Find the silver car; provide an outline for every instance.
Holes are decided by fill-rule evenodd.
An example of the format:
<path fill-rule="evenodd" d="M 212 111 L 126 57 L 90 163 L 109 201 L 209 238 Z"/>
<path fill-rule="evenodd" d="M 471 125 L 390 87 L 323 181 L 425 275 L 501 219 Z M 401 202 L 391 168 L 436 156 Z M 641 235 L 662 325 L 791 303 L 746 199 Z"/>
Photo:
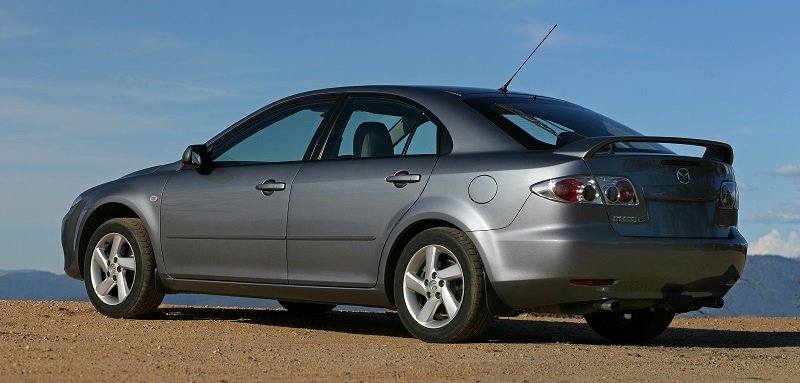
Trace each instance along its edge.
<path fill-rule="evenodd" d="M 594 331 L 615 342 L 642 342 L 663 333 L 677 313 L 724 305 L 722 298 L 742 274 L 748 243 L 737 230 L 738 198 L 729 144 L 695 139 L 644 136 L 619 123 L 575 104 L 543 96 L 474 88 L 400 86 L 365 86 L 319 90 L 286 97 L 251 114 L 205 143 L 188 147 L 181 161 L 142 170 L 85 191 L 75 200 L 63 221 L 62 239 L 66 274 L 84 281 L 90 300 L 103 315 L 123 318 L 140 317 L 155 311 L 166 293 L 202 293 L 277 299 L 287 310 L 313 314 L 327 311 L 340 304 L 394 308 L 411 335 L 428 342 L 454 342 L 474 338 L 487 329 L 493 317 L 529 312 L 583 315 Z M 670 144 L 701 148 L 697 156 L 675 155 Z"/>

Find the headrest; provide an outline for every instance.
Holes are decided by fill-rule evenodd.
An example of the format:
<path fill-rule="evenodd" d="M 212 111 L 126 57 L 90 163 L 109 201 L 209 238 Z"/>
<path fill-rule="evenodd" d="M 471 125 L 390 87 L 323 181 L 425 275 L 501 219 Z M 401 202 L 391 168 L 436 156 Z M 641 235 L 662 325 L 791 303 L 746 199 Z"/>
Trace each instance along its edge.
<path fill-rule="evenodd" d="M 357 157 L 386 157 L 393 156 L 394 153 L 390 135 L 385 125 L 379 122 L 363 122 L 358 127 L 354 135 L 353 150 L 353 154 Z"/>

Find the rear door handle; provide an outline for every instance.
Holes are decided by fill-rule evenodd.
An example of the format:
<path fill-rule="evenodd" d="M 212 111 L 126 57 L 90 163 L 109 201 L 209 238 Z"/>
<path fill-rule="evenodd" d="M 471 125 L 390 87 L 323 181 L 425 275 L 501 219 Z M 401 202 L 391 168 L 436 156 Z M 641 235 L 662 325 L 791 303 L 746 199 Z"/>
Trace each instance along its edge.
<path fill-rule="evenodd" d="M 394 183 L 395 186 L 402 187 L 409 183 L 415 183 L 421 180 L 421 174 L 411 174 L 407 171 L 397 171 L 394 175 L 386 177 L 386 182 Z"/>
<path fill-rule="evenodd" d="M 285 190 L 287 184 L 283 182 L 278 182 L 273 179 L 269 179 L 260 184 L 256 185 L 255 188 L 261 192 L 266 195 L 271 195 L 273 192 Z"/>

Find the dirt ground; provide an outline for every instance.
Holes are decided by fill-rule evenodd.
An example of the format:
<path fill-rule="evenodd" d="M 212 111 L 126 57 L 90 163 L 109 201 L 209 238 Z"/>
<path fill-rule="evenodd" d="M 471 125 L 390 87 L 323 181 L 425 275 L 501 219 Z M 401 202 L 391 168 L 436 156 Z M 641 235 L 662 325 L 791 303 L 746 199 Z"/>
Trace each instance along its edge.
<path fill-rule="evenodd" d="M 592 332 L 581 320 L 572 319 L 528 317 L 498 319 L 479 341 L 460 344 L 427 344 L 410 337 L 395 313 L 334 312 L 312 318 L 279 310 L 164 306 L 152 318 L 136 320 L 107 319 L 95 311 L 89 303 L 41 301 L 0 301 L 0 382 L 32 381 L 165 381 L 232 382 L 257 381 L 402 381 L 433 382 L 456 381 L 488 382 L 561 381 L 736 381 L 741 380 L 800 381 L 800 318 L 772 318 L 676 319 L 664 334 L 645 346 L 611 345 Z"/>

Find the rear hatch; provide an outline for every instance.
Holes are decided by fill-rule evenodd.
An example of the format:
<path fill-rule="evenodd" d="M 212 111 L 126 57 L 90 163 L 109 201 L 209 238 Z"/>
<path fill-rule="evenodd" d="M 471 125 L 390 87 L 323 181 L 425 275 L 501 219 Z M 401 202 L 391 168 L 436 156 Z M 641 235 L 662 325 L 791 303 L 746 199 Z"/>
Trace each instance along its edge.
<path fill-rule="evenodd" d="M 732 154 L 730 147 L 725 144 L 708 141 L 684 139 L 649 137 L 619 137 L 603 139 L 594 138 L 580 144 L 591 147 L 582 153 L 588 168 L 601 185 L 601 193 L 605 192 L 601 178 L 624 177 L 630 180 L 636 193 L 636 203 L 621 204 L 605 203 L 611 225 L 619 233 L 626 236 L 645 237 L 724 238 L 731 234 L 730 228 L 737 224 L 736 196 L 733 170 L 731 166 Z M 677 156 L 665 149 L 659 153 L 639 153 L 635 150 L 622 151 L 613 147 L 636 147 L 627 143 L 641 141 L 703 146 L 707 148 L 705 158 Z M 734 203 L 722 203 L 723 198 L 733 198 Z M 561 150 L 568 151 L 572 145 L 568 145 Z"/>
<path fill-rule="evenodd" d="M 570 200 L 544 196 L 560 202 L 603 203 L 607 209 L 609 220 L 616 231 L 625 236 L 650 237 L 723 238 L 731 235 L 731 227 L 737 224 L 738 197 L 732 168 L 733 152 L 729 145 L 718 142 L 683 138 L 643 136 L 634 130 L 602 115 L 568 102 L 540 96 L 504 93 L 500 96 L 481 94 L 463 96 L 462 100 L 488 119 L 527 149 L 583 158 L 593 177 L 583 178 L 581 174 L 564 175 L 575 179 L 563 181 L 563 191 L 586 192 L 584 182 L 601 190 L 591 189 L 592 200 L 585 201 L 567 192 Z M 677 155 L 662 144 L 681 145 L 705 149 L 704 153 L 696 157 Z M 623 197 L 616 201 L 605 195 L 610 189 L 621 193 L 611 194 Z M 602 196 L 602 202 L 595 194 L 598 190 Z M 549 182 L 543 189 L 552 188 Z"/>

